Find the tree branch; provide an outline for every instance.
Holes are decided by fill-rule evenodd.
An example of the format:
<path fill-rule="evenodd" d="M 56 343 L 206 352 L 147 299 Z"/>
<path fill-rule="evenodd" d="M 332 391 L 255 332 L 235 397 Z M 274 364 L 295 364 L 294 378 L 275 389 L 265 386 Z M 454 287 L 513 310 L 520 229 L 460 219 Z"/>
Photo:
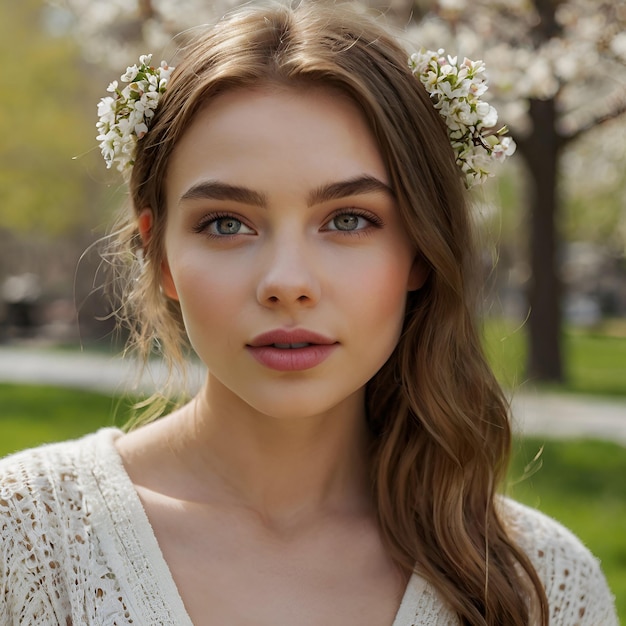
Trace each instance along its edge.
<path fill-rule="evenodd" d="M 138 11 L 140 19 L 144 21 L 155 17 L 155 11 L 151 0 L 139 0 L 138 5 Z"/>
<path fill-rule="evenodd" d="M 596 107 L 596 114 L 587 114 L 580 112 L 571 113 L 560 120 L 558 131 L 562 145 L 566 145 L 577 139 L 588 131 L 598 126 L 616 118 L 626 113 L 626 87 L 613 93 L 605 99 L 603 106 Z"/>

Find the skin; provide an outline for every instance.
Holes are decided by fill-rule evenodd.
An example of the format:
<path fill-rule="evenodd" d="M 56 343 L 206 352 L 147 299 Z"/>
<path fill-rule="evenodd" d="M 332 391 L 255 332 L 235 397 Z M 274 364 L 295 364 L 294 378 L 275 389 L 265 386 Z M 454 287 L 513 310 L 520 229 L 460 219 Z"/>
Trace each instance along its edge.
<path fill-rule="evenodd" d="M 167 220 L 161 276 L 164 294 L 179 301 L 191 343 L 209 371 L 206 383 L 195 399 L 176 413 L 121 437 L 116 443 L 149 517 L 162 550 L 194 624 L 267 625 L 391 625 L 406 584 L 384 550 L 376 524 L 368 477 L 368 436 L 364 411 L 364 386 L 388 358 L 399 339 L 407 291 L 420 288 L 426 277 L 406 236 L 377 146 L 357 107 L 338 93 L 321 88 L 297 89 L 272 86 L 226 92 L 201 111 L 173 153 L 166 180 Z M 323 335 L 334 343 L 325 361 L 300 371 L 277 371 L 252 358 L 248 346 L 259 334 L 276 329 L 306 329 Z M 153 213 L 146 207 L 138 221 L 143 240 L 150 238 Z M 233 194 L 232 185 L 254 193 Z"/>

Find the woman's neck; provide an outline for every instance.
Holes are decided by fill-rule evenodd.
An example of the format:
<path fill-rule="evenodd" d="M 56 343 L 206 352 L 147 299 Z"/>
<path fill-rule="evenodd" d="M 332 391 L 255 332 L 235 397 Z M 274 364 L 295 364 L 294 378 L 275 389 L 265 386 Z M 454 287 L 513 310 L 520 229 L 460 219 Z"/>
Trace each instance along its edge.
<path fill-rule="evenodd" d="M 325 414 L 278 419 L 259 413 L 215 381 L 211 381 L 194 400 L 175 413 L 129 435 L 143 439 L 144 458 L 151 458 L 155 485 L 166 494 L 183 500 L 245 507 L 256 513 L 264 524 L 278 531 L 285 531 L 328 514 L 366 514 L 372 511 L 368 458 L 370 438 L 365 419 L 363 393 L 356 394 Z"/>

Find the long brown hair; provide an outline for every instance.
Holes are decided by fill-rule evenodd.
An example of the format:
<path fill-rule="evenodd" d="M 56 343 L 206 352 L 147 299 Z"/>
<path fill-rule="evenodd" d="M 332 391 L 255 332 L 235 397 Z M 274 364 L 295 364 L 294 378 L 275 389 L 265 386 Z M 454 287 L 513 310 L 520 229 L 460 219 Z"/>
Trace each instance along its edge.
<path fill-rule="evenodd" d="M 340 90 L 361 108 L 383 156 L 406 228 L 430 273 L 423 288 L 409 295 L 401 340 L 389 360 L 367 385 L 367 415 L 375 438 L 372 453 L 372 483 L 382 536 L 394 561 L 407 573 L 415 569 L 430 581 L 464 624 L 526 626 L 535 610 L 547 626 L 547 603 L 542 585 L 529 559 L 508 535 L 497 511 L 497 492 L 509 460 L 511 436 L 506 402 L 483 356 L 475 322 L 476 294 L 473 240 L 466 197 L 444 126 L 422 86 L 407 68 L 407 53 L 379 25 L 352 6 L 315 2 L 241 9 L 199 37 L 185 51 L 146 136 L 140 140 L 130 182 L 133 210 L 124 216 L 118 226 L 118 247 L 132 261 L 138 242 L 135 213 L 148 206 L 155 212 L 152 236 L 144 252 L 147 267 L 130 282 L 132 290 L 123 297 L 129 319 L 135 320 L 132 342 L 147 356 L 158 338 L 161 353 L 174 364 L 183 361 L 184 331 L 177 302 L 166 299 L 159 290 L 166 213 L 164 183 L 171 152 L 199 111 L 225 90 L 267 83 L 297 85 L 319 84 Z"/>

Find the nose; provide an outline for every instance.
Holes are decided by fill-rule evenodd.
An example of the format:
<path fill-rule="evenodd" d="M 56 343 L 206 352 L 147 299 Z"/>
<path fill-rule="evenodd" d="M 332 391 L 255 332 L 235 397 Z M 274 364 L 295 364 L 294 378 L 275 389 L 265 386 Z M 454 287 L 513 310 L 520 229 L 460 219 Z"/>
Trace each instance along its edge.
<path fill-rule="evenodd" d="M 312 253 L 302 242 L 291 241 L 286 244 L 283 238 L 282 242 L 277 242 L 268 252 L 267 260 L 263 265 L 260 279 L 257 286 L 257 298 L 259 303 L 264 306 L 273 308 L 282 307 L 313 307 L 319 300 L 321 292 L 318 273 Z"/>

